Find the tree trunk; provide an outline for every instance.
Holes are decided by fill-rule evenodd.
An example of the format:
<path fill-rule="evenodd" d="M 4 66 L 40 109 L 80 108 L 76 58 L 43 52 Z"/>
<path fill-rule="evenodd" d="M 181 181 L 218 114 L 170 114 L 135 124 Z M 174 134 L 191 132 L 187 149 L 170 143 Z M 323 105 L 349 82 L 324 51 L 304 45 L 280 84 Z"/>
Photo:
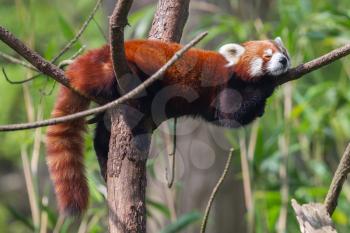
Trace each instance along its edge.
<path fill-rule="evenodd" d="M 148 157 L 152 127 L 147 125 L 148 119 L 146 115 L 139 122 L 135 117 L 135 108 L 124 106 L 112 111 L 111 118 L 112 124 L 108 158 L 107 175 L 108 202 L 109 212 L 109 233 L 142 233 L 146 232 L 146 208 L 145 204 L 146 180 L 146 162 Z M 188 15 L 189 0 L 182 0 L 172 1 L 160 0 L 157 9 L 150 33 L 150 38 L 155 38 L 170 41 L 179 41 Z M 132 106 L 137 106 L 137 102 L 135 99 Z"/>
<path fill-rule="evenodd" d="M 145 201 L 146 179 L 146 163 L 149 150 L 151 132 L 142 122 L 136 126 L 132 120 L 134 112 L 129 106 L 123 106 L 112 112 L 111 117 L 112 122 L 111 131 L 110 148 L 108 158 L 107 176 L 109 219 L 109 229 L 110 233 L 132 232 L 139 233 L 146 232 L 146 212 Z"/>

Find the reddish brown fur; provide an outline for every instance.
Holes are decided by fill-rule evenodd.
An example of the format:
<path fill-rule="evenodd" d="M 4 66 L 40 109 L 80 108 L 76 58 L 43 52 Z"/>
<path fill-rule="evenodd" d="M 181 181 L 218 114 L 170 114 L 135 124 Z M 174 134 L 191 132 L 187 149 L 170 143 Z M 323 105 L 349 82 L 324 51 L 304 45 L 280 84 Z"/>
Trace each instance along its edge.
<path fill-rule="evenodd" d="M 47 138 L 47 161 L 57 196 L 60 210 L 69 213 L 79 213 L 86 209 L 88 202 L 88 189 L 83 166 L 83 144 L 84 118 L 74 121 L 48 127 Z M 182 85 L 182 89 L 176 90 L 178 95 L 186 92 L 186 88 L 192 88 L 202 97 L 201 101 L 205 104 L 211 103 L 217 93 L 215 86 L 226 83 L 232 72 L 231 68 L 226 68 L 227 61 L 217 52 L 195 49 L 191 49 L 167 71 L 164 77 L 160 82 L 164 86 L 175 84 Z M 89 95 L 98 95 L 104 91 L 109 91 L 115 78 L 113 74 L 111 59 L 108 45 L 99 49 L 93 50 L 77 59 L 67 70 L 66 74 L 73 86 Z M 176 51 L 180 49 L 181 45 L 149 40 L 135 40 L 125 42 L 126 57 L 129 63 L 134 69 L 138 69 L 147 74 L 151 75 L 166 63 Z M 62 116 L 82 111 L 88 107 L 89 101 L 73 93 L 65 87 L 61 87 L 52 115 L 54 117 Z M 261 54 L 260 48 L 252 46 L 247 52 L 242 61 L 235 66 L 236 71 L 248 77 L 247 71 L 244 63 L 251 55 Z"/>

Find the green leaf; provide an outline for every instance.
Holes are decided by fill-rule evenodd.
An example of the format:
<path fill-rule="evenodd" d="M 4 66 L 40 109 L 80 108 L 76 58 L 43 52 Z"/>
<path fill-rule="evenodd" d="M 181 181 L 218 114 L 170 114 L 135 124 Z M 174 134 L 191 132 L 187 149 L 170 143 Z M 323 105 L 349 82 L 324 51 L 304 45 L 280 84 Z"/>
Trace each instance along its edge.
<path fill-rule="evenodd" d="M 163 214 L 167 219 L 170 219 L 171 216 L 170 211 L 166 206 L 159 202 L 154 201 L 149 199 L 148 197 L 146 200 L 146 204 L 149 206 L 146 208 L 153 208 L 157 210 Z"/>
<path fill-rule="evenodd" d="M 191 224 L 196 222 L 197 221 L 201 218 L 201 214 L 197 212 L 191 212 L 184 215 L 183 215 L 176 221 L 175 222 L 168 225 L 163 229 L 159 232 L 162 233 L 174 233 L 179 232 L 187 227 Z"/>
<path fill-rule="evenodd" d="M 11 206 L 10 205 L 6 205 L 6 209 L 11 213 L 14 218 L 15 219 L 20 222 L 21 222 L 26 226 L 32 231 L 36 230 L 35 229 L 33 223 L 28 219 L 30 218 L 28 218 Z"/>

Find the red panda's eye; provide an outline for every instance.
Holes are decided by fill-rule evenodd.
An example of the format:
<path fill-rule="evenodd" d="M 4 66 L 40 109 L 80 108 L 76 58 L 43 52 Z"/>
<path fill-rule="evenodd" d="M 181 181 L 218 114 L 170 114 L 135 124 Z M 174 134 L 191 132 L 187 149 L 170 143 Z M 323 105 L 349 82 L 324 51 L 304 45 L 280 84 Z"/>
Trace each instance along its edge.
<path fill-rule="evenodd" d="M 265 59 L 271 59 L 272 55 L 273 54 L 264 54 L 263 57 Z"/>

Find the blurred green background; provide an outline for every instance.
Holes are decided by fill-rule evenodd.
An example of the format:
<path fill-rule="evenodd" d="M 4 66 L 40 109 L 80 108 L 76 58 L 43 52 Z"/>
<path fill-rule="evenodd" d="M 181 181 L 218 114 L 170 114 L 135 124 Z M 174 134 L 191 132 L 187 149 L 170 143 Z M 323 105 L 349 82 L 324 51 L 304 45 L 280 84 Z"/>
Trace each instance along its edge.
<path fill-rule="evenodd" d="M 150 159 L 148 163 L 149 183 L 147 198 L 148 232 L 198 232 L 201 217 L 211 191 L 223 169 L 228 149 L 232 146 L 236 149 L 231 171 L 216 199 L 209 220 L 208 232 L 264 232 L 298 232 L 298 226 L 289 201 L 294 197 L 299 203 L 322 202 L 327 192 L 334 170 L 350 138 L 350 58 L 345 58 L 307 76 L 302 79 L 279 88 L 268 102 L 265 116 L 243 130 L 227 130 L 212 128 L 201 121 L 193 131 L 179 136 L 176 184 L 169 191 L 163 178 L 167 161 L 164 138 L 159 130 L 154 135 Z M 190 16 L 183 34 L 182 43 L 187 42 L 199 32 L 207 30 L 209 34 L 198 46 L 215 50 L 225 43 L 270 38 L 281 36 L 291 56 L 294 65 L 310 60 L 350 41 L 350 0 L 215 0 L 201 1 L 191 1 Z M 58 215 L 54 197 L 45 162 L 45 128 L 0 134 L 0 232 L 80 232 L 107 232 L 107 209 L 104 201 L 106 189 L 101 177 L 92 146 L 92 133 L 88 134 L 86 141 L 86 164 L 91 192 L 91 205 L 86 215 L 81 219 L 64 219 Z M 0 0 L 0 25 L 6 27 L 25 43 L 48 59 L 52 59 L 77 32 L 94 7 L 95 1 L 81 0 Z M 0 124 L 34 121 L 49 118 L 58 86 L 49 78 L 41 76 L 30 82 L 20 85 L 12 85 L 0 74 Z M 98 47 L 106 43 L 107 27 L 107 18 L 115 2 L 106 0 L 78 42 L 60 60 L 68 59 L 84 45 L 89 49 Z M 127 38 L 146 38 L 153 16 L 157 1 L 139 0 L 134 2 L 129 18 L 130 25 L 126 33 Z M 350 185 L 346 183 L 332 219 L 339 232 L 350 232 Z M 10 79 L 19 81 L 30 77 L 35 73 L 18 65 L 11 64 L 0 57 L 0 67 L 5 68 Z M 19 57 L 12 51 L 0 42 L 0 51 Z M 193 121 L 186 119 L 179 123 L 179 128 L 193 125 Z"/>

